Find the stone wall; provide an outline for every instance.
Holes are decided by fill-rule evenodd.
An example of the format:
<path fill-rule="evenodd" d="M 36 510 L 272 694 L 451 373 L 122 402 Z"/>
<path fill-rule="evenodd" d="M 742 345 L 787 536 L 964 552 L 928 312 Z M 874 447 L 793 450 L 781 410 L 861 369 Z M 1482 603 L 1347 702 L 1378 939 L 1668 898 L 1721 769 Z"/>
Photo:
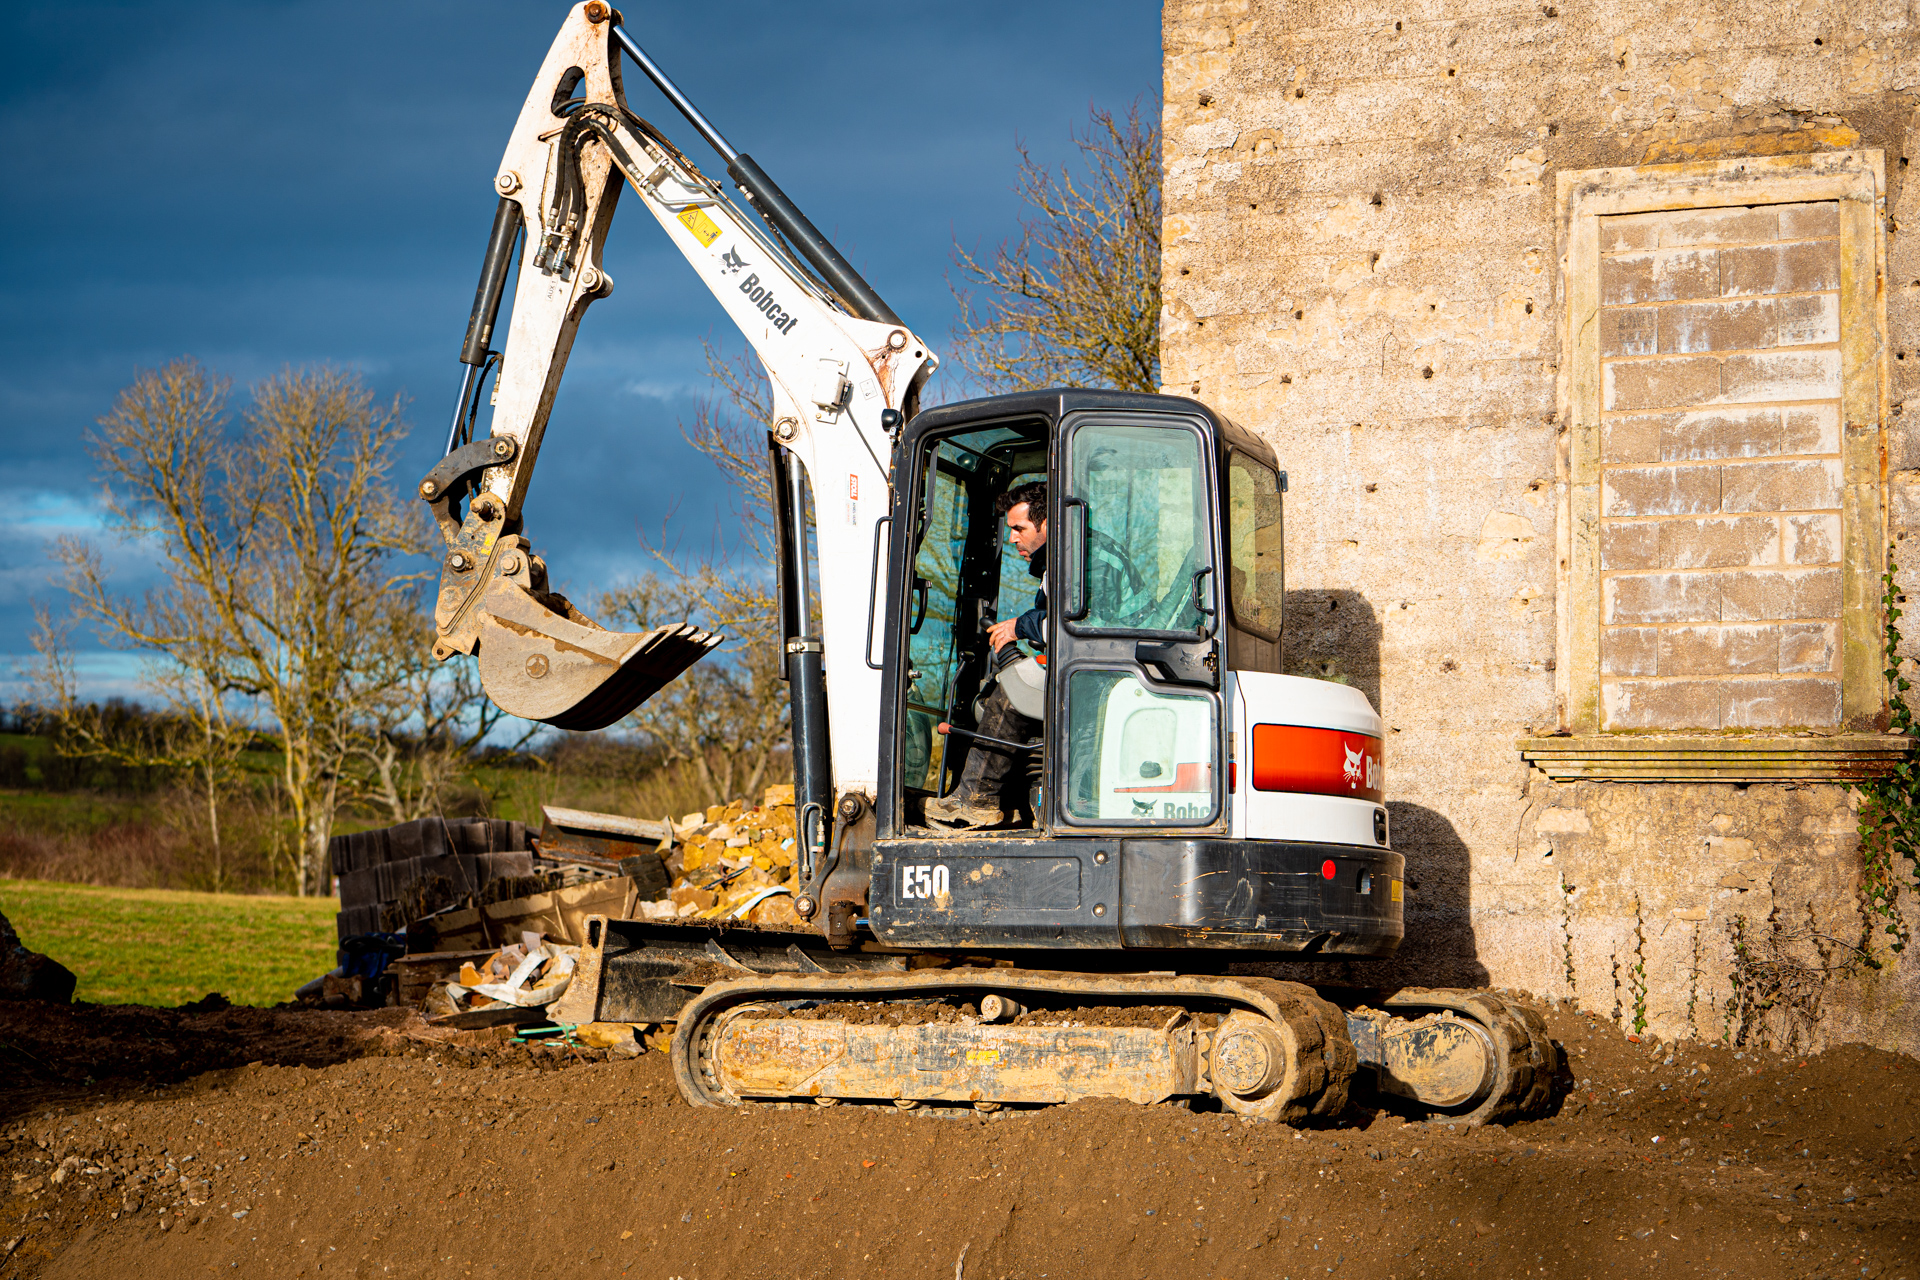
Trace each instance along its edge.
<path fill-rule="evenodd" d="M 1555 669 L 1570 627 L 1603 628 L 1602 706 L 1608 729 L 1663 725 L 1819 732 L 1835 723 L 1833 421 L 1823 209 L 1607 218 L 1602 248 L 1603 446 L 1604 621 L 1562 618 L 1569 421 L 1557 176 L 1565 171 L 1826 152 L 1885 153 L 1886 389 L 1884 427 L 1886 516 L 1895 542 L 1920 525 L 1920 446 L 1898 413 L 1920 369 L 1920 258 L 1897 227 L 1920 222 L 1920 198 L 1904 181 L 1920 73 L 1920 35 L 1903 5 L 1735 3 L 1482 6 L 1439 0 L 1414 6 L 1170 0 L 1165 11 L 1164 380 L 1268 437 L 1289 472 L 1287 668 L 1359 686 L 1387 718 L 1389 807 L 1413 883 L 1407 948 L 1385 967 L 1348 966 L 1352 980 L 1495 983 L 1561 996 L 1664 1035 L 1852 1039 L 1920 1051 L 1920 965 L 1878 949 L 1879 971 L 1845 963 L 1865 934 L 1850 795 L 1834 783 L 1555 783 L 1525 763 L 1515 740 L 1562 729 L 1567 713 Z"/>

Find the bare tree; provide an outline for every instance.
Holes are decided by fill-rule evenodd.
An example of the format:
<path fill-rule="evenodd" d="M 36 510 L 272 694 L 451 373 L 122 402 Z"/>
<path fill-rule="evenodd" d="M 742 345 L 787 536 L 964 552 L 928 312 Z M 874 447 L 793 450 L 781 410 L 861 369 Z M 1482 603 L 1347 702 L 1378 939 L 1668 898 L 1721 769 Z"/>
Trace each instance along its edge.
<path fill-rule="evenodd" d="M 649 627 L 682 620 L 726 634 L 730 641 L 717 658 L 700 663 L 637 709 L 629 721 L 660 753 L 664 764 L 690 769 L 705 794 L 719 801 L 756 794 L 770 779 L 788 739 L 788 704 L 773 583 L 767 568 L 773 555 L 772 492 L 766 442 L 773 411 L 770 390 L 758 362 L 748 353 L 727 361 L 709 346 L 708 364 L 723 393 L 704 402 L 685 436 L 725 475 L 733 490 L 733 537 L 696 562 L 687 562 L 671 547 L 650 547 L 658 567 L 635 584 L 602 595 L 600 611 Z"/>
<path fill-rule="evenodd" d="M 121 395 L 93 441 L 111 517 L 120 532 L 151 547 L 161 561 L 165 582 L 137 600 L 115 593 L 95 549 L 72 540 L 58 547 L 77 612 L 110 643 L 149 654 L 163 665 L 195 673 L 215 703 L 233 700 L 270 720 L 282 744 L 281 787 L 296 839 L 292 870 L 299 893 L 323 893 L 326 848 L 346 769 L 372 701 L 383 696 L 381 666 L 372 660 L 392 610 L 405 607 L 395 558 L 421 549 L 421 525 L 387 483 L 394 448 L 405 433 L 397 402 L 380 407 L 352 373 L 287 369 L 254 387 L 242 433 L 228 432 L 228 384 L 189 359 L 141 374 Z"/>
<path fill-rule="evenodd" d="M 355 754 L 363 767 L 352 799 L 382 808 L 394 823 L 404 822 L 444 811 L 451 787 L 469 772 L 476 753 L 509 717 L 484 695 L 474 658 L 462 655 L 441 664 L 430 657 L 436 628 L 430 612 L 418 594 L 397 600 L 368 659 L 370 697 L 366 701 L 364 731 L 355 742 Z M 524 747 L 540 730 L 531 724 L 514 741 L 497 744 L 512 752 Z"/>
<path fill-rule="evenodd" d="M 1005 391 L 1065 384 L 1150 392 L 1159 390 L 1159 327 L 1161 307 L 1161 149 L 1158 125 L 1137 100 L 1122 118 L 1094 109 L 1085 132 L 1074 135 L 1085 171 L 1078 177 L 1064 166 L 1057 172 L 1037 163 L 1022 143 L 1017 190 L 1030 208 L 1017 239 L 1004 243 L 983 259 L 956 244 L 953 257 L 966 285 L 985 293 L 978 303 L 965 286 L 953 286 L 960 313 L 952 335 L 961 365 L 990 390 Z"/>

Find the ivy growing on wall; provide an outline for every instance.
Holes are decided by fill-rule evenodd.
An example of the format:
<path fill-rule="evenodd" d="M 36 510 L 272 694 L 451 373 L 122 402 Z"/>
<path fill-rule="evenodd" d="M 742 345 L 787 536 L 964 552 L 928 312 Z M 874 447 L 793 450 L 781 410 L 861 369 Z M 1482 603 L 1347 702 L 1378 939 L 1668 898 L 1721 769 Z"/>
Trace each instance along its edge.
<path fill-rule="evenodd" d="M 1896 954 L 1905 950 L 1911 930 L 1899 907 L 1899 893 L 1904 886 L 1920 890 L 1916 853 L 1920 850 L 1920 752 L 1912 742 L 1895 767 L 1883 776 L 1851 782 L 1849 787 L 1859 794 L 1858 826 L 1862 864 L 1862 884 L 1869 927 L 1861 949 L 1869 965 L 1880 966 L 1873 957 L 1872 934 L 1877 925 L 1890 939 L 1887 947 Z M 1891 546 L 1883 579 L 1884 656 L 1890 714 L 1889 732 L 1913 738 L 1916 718 L 1905 697 L 1912 684 L 1901 674 L 1898 652 L 1902 636 L 1894 550 Z"/>

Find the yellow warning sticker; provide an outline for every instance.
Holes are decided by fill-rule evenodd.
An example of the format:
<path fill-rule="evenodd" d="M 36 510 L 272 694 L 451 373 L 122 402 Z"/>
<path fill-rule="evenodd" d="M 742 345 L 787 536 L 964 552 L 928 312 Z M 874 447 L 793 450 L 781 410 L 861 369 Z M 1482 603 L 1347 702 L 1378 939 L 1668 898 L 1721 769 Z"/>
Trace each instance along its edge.
<path fill-rule="evenodd" d="M 969 1065 L 999 1065 L 1001 1061 L 1001 1054 L 998 1049 L 976 1048 L 967 1050 L 966 1060 Z"/>
<path fill-rule="evenodd" d="M 704 247 L 710 247 L 721 234 L 720 228 L 700 209 L 695 207 L 686 209 L 679 214 L 678 218 L 701 243 Z"/>
<path fill-rule="evenodd" d="M 1398 879 L 1394 879 L 1391 883 L 1390 897 L 1392 902 L 1400 903 L 1403 899 L 1403 882 Z"/>

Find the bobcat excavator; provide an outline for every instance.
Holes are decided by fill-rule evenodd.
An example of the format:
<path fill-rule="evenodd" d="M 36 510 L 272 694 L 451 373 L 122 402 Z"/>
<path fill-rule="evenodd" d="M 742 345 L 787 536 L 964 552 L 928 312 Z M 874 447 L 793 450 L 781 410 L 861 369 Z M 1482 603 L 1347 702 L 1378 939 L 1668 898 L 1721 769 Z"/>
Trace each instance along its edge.
<path fill-rule="evenodd" d="M 686 624 L 634 635 L 603 630 L 554 593 L 521 527 L 521 510 L 571 344 L 587 307 L 613 291 L 600 255 L 622 187 L 629 187 L 749 340 L 769 378 L 779 594 L 798 798 L 797 930 L 595 918 L 559 1020 L 673 1021 L 673 1070 L 692 1104 L 838 1103 L 992 1110 L 1104 1096 L 1211 1108 L 1298 1124 L 1341 1112 L 1353 1088 L 1416 1112 L 1474 1122 L 1526 1117 L 1547 1105 L 1559 1054 L 1534 1010 L 1480 990 L 1329 991 L 1236 972 L 1281 959 L 1389 957 L 1403 940 L 1405 861 L 1390 845 L 1380 716 L 1354 688 L 1281 674 L 1283 473 L 1268 443 L 1189 398 L 1061 388 L 917 408 L 936 357 L 746 153 L 737 152 L 638 45 L 607 3 L 574 6 L 533 83 L 493 182 L 499 203 L 463 350 L 464 379 L 444 459 L 420 485 L 445 539 L 435 655 L 475 654 L 487 693 L 505 711 L 572 730 L 609 726 L 721 642 Z M 1035 478 L 1047 481 L 1051 553 L 1042 735 L 1030 743 L 979 734 L 974 703 L 998 673 L 985 634 L 998 615 L 1024 607 L 1033 585 L 1001 540 L 995 496 Z M 1024 825 L 949 833 L 926 824 L 925 803 L 948 792 L 971 751 L 1013 752 L 1030 780 Z M 622 52 L 721 157 L 735 196 L 625 105 Z M 509 329 L 493 350 L 497 313 L 517 267 Z M 488 374 L 495 378 L 489 433 L 475 432 Z"/>

